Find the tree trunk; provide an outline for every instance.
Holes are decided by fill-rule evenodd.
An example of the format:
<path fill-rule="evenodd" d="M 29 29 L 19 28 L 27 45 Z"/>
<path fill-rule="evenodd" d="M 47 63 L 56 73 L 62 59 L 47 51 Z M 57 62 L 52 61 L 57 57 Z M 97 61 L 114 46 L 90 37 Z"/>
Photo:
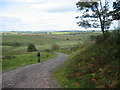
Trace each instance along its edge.
<path fill-rule="evenodd" d="M 103 35 L 103 36 L 105 40 L 105 35 L 104 26 L 102 24 L 101 28 Z"/>
<path fill-rule="evenodd" d="M 102 21 L 101 16 L 101 15 L 97 6 L 94 7 L 96 7 L 99 19 L 100 20 L 101 28 L 104 38 L 105 38 L 104 25 L 104 21 Z"/>

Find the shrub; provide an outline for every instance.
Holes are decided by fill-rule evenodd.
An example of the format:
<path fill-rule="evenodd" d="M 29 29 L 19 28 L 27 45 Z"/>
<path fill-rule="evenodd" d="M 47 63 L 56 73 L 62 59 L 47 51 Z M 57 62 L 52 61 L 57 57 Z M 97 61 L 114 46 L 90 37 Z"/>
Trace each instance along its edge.
<path fill-rule="evenodd" d="M 53 49 L 51 50 L 58 51 L 60 48 L 60 46 L 56 44 L 53 44 L 51 48 Z"/>
<path fill-rule="evenodd" d="M 66 39 L 69 40 L 69 38 Z"/>
<path fill-rule="evenodd" d="M 36 45 L 30 44 L 29 43 L 27 51 L 29 52 L 33 52 L 37 50 L 35 46 Z"/>

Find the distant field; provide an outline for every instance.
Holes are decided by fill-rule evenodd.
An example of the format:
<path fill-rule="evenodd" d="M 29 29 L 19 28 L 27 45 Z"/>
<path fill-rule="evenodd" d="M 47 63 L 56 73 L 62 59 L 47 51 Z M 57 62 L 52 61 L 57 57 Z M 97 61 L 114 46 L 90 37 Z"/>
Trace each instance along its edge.
<path fill-rule="evenodd" d="M 75 45 L 83 43 L 90 40 L 90 36 L 92 35 L 96 35 L 101 33 L 99 32 L 65 32 L 67 33 L 63 32 L 60 32 L 62 34 L 58 34 L 50 33 L 52 34 L 31 33 L 19 33 L 17 34 L 12 32 L 8 34 L 6 33 L 5 32 L 2 36 L 2 50 L 3 48 L 2 53 L 3 57 L 5 56 L 12 55 L 10 54 L 14 55 L 25 54 L 27 51 L 28 44 L 32 43 L 33 44 L 35 45 L 38 50 L 51 49 L 52 44 L 56 43 L 56 44 L 60 46 L 60 48 L 64 48 L 73 47 Z M 59 33 L 59 32 L 55 32 L 58 33 Z"/>
<path fill-rule="evenodd" d="M 21 44 L 21 48 L 26 48 L 22 46 L 26 46 L 30 43 L 31 43 L 37 46 L 37 49 L 50 49 L 52 44 L 56 43 L 57 44 L 62 47 L 66 47 L 76 45 L 74 44 L 82 43 L 87 40 L 89 39 L 90 35 L 94 34 L 98 34 L 96 33 L 81 33 L 83 32 L 79 33 L 67 33 L 67 34 L 63 32 L 63 34 L 34 34 L 30 33 L 32 34 L 28 34 L 22 35 L 23 34 L 13 35 L 15 34 L 11 35 L 10 34 L 6 35 L 2 35 L 3 45 L 4 46 L 13 46 L 14 43 L 18 43 Z M 61 31 L 60 33 L 62 33 Z"/>

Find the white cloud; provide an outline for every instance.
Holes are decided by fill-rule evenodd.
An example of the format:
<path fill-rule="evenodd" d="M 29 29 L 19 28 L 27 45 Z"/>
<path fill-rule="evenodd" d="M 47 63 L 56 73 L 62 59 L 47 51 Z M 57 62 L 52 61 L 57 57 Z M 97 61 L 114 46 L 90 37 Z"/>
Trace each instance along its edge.
<path fill-rule="evenodd" d="M 8 15 L 9 19 L 8 21 L 8 18 L 4 20 L 7 20 L 4 23 L 4 28 L 6 25 L 7 30 L 9 27 L 9 30 L 16 30 L 14 29 L 19 30 L 17 29 L 22 30 L 28 30 L 26 31 L 33 30 L 37 30 L 35 31 L 44 30 L 66 30 L 79 29 L 79 28 L 76 23 L 76 18 L 75 20 L 76 13 L 74 12 L 70 12 L 58 13 L 42 12 L 38 12 L 31 14 L 30 15 L 30 11 L 28 14 L 13 14 L 15 15 L 6 14 L 6 18 Z M 20 19 L 19 21 L 15 21 L 16 19 Z"/>
<path fill-rule="evenodd" d="M 32 2 L 30 3 L 35 2 L 40 2 L 42 0 L 1 0 L 0 2 Z"/>
<path fill-rule="evenodd" d="M 48 3 L 34 4 L 32 5 L 31 8 L 36 9 L 42 11 L 47 11 L 52 12 L 50 11 L 54 12 L 67 11 L 72 11 L 76 9 L 76 7 L 74 3 L 70 4 L 72 3 L 61 3 L 52 2 Z"/>
<path fill-rule="evenodd" d="M 32 3 L 31 8 L 36 9 L 40 11 L 46 11 L 55 12 L 66 11 L 64 12 L 69 11 L 73 11 L 77 10 L 76 5 L 75 5 L 77 0 L 55 0 L 49 1 L 51 0 L 45 0 L 45 1 L 41 3 L 33 4 Z M 40 0 L 42 1 L 44 0 Z"/>
<path fill-rule="evenodd" d="M 52 2 L 69 2 L 67 3 L 71 2 L 75 2 L 80 0 L 0 0 L 0 2 L 12 2 L 25 3 L 39 3 Z"/>

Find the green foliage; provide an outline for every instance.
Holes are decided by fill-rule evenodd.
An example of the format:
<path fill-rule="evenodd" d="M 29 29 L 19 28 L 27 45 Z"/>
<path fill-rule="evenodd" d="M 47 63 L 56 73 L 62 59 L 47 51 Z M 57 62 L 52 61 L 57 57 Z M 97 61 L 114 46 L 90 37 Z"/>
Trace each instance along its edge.
<path fill-rule="evenodd" d="M 119 49 L 120 51 L 120 34 L 119 30 L 115 30 L 117 31 L 107 32 L 106 39 L 103 39 L 103 35 L 100 35 L 95 38 L 97 38 L 95 43 L 89 46 L 83 47 L 78 50 L 77 51 L 69 60 L 65 67 L 65 71 L 68 76 L 66 77 L 69 79 L 75 80 L 75 81 L 79 82 L 81 88 L 108 88 L 106 87 L 113 88 L 119 86 L 119 82 L 118 77 L 120 72 L 119 68 L 120 62 Z"/>
<path fill-rule="evenodd" d="M 112 19 L 108 17 L 110 17 L 109 8 L 109 6 L 107 1 L 106 0 L 104 5 L 101 0 L 99 2 L 95 2 L 91 1 L 92 2 L 88 1 L 90 2 L 84 2 L 78 1 L 76 4 L 77 7 L 79 11 L 82 11 L 83 12 L 82 16 L 80 13 L 80 16 L 77 16 L 76 19 L 81 19 L 76 23 L 80 26 L 86 28 L 91 28 L 89 27 L 96 28 L 101 27 L 101 30 L 103 33 L 104 34 L 105 29 L 109 29 L 112 21 Z"/>
<path fill-rule="evenodd" d="M 52 50 L 57 51 L 60 49 L 60 46 L 56 44 L 53 44 L 51 47 Z"/>
<path fill-rule="evenodd" d="M 113 20 L 120 20 L 120 1 L 115 1 L 117 2 L 113 2 L 113 8 L 114 10 L 109 13 L 112 15 Z"/>
<path fill-rule="evenodd" d="M 35 45 L 31 44 L 29 44 L 28 47 L 27 51 L 29 52 L 33 52 L 37 50 L 36 49 Z"/>

